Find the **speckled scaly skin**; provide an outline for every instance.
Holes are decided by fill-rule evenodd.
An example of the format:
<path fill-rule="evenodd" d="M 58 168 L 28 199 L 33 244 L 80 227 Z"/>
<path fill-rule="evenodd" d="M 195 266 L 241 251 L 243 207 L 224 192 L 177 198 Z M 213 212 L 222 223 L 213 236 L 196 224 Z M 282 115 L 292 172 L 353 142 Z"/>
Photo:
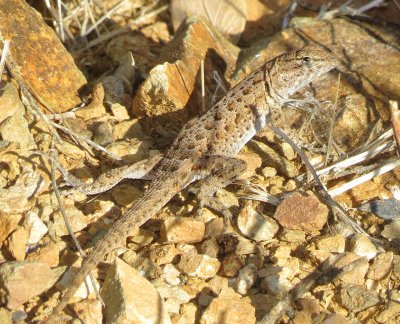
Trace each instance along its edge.
<path fill-rule="evenodd" d="M 80 270 L 73 279 L 61 301 L 54 309 L 48 320 L 52 322 L 63 309 L 90 271 L 112 250 L 121 245 L 127 236 L 157 213 L 170 199 L 194 180 L 203 179 L 208 185 L 207 195 L 211 195 L 217 190 L 225 185 L 244 170 L 245 163 L 235 157 L 242 147 L 259 131 L 266 125 L 271 109 L 279 109 L 289 96 L 318 77 L 336 67 L 336 59 L 330 52 L 320 47 L 307 46 L 297 51 L 281 55 L 263 65 L 233 88 L 204 114 L 187 122 L 165 155 L 157 163 L 151 172 L 153 180 L 147 190 L 121 218 L 117 220 L 105 236 L 83 262 Z M 114 176 L 120 179 L 126 177 L 118 173 L 108 175 L 100 186 L 110 187 Z"/>

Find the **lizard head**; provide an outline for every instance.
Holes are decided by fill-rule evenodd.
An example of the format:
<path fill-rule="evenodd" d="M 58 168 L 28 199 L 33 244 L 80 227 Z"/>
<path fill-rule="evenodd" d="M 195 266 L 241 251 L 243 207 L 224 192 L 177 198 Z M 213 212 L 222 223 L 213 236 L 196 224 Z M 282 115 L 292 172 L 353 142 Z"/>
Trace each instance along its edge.
<path fill-rule="evenodd" d="M 281 99 L 286 100 L 288 96 L 294 93 L 315 79 L 333 69 L 337 66 L 337 58 L 330 52 L 321 47 L 310 45 L 299 50 L 279 56 L 277 57 L 271 67 L 270 74 L 271 83 L 274 91 Z"/>

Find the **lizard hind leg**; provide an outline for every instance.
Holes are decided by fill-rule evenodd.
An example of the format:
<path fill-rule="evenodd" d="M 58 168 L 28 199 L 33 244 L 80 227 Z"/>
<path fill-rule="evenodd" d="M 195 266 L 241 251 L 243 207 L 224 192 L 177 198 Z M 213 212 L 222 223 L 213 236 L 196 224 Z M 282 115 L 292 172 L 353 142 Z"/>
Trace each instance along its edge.
<path fill-rule="evenodd" d="M 236 158 L 219 155 L 210 155 L 201 159 L 197 165 L 199 175 L 203 178 L 188 190 L 195 194 L 199 203 L 199 207 L 196 214 L 200 214 L 203 207 L 207 207 L 223 215 L 224 217 L 226 228 L 230 228 L 232 215 L 229 209 L 219 200 L 214 196 L 215 192 L 225 187 L 243 173 L 246 168 L 246 162 Z"/>

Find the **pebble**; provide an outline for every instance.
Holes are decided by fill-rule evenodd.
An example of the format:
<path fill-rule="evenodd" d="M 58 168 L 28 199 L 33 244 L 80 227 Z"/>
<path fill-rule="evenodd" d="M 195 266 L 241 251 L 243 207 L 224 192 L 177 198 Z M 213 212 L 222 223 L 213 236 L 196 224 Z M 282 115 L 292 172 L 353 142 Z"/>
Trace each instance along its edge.
<path fill-rule="evenodd" d="M 272 218 L 263 215 L 251 207 L 252 206 L 246 205 L 240 212 L 238 216 L 237 224 L 241 232 L 246 236 L 258 242 L 262 241 L 266 241 L 272 239 L 275 235 L 279 229 L 279 225 Z"/>
<path fill-rule="evenodd" d="M 385 225 L 383 230 L 381 233 L 381 235 L 389 240 L 395 240 L 393 239 L 399 240 L 400 226 L 400 219 L 398 219 L 391 221 L 389 224 Z"/>
<path fill-rule="evenodd" d="M 223 234 L 224 230 L 225 227 L 223 218 L 214 218 L 206 223 L 205 226 L 205 238 L 213 238 L 221 236 Z"/>
<path fill-rule="evenodd" d="M 48 231 L 47 227 L 39 217 L 38 214 L 39 210 L 34 209 L 33 211 L 29 211 L 26 215 L 23 224 L 24 228 L 29 232 L 29 236 L 27 244 L 31 245 L 36 244 L 41 240 L 41 239 Z"/>
<path fill-rule="evenodd" d="M 257 273 L 258 271 L 257 267 L 253 264 L 248 264 L 240 270 L 238 275 L 234 282 L 233 283 L 233 287 L 235 291 L 242 295 L 246 295 L 249 289 L 252 287 L 255 282 L 257 278 Z"/>
<path fill-rule="evenodd" d="M 100 301 L 96 298 L 90 298 L 79 302 L 70 304 L 69 307 L 78 317 L 83 323 L 88 324 L 102 324 L 102 306 Z"/>
<path fill-rule="evenodd" d="M 221 263 L 220 274 L 221 275 L 225 277 L 234 277 L 244 265 L 243 261 L 242 260 L 239 256 L 235 254 L 231 254 L 231 255 L 226 256 Z"/>
<path fill-rule="evenodd" d="M 21 220 L 22 216 L 18 214 L 8 214 L 1 211 L 1 208 L 0 210 L 0 245 L 3 244 L 3 243 L 10 233 L 14 231 L 17 227 L 20 220 Z"/>
<path fill-rule="evenodd" d="M 243 299 L 242 299 L 240 295 L 236 293 L 230 288 L 224 288 L 221 292 L 218 297 L 212 300 L 210 304 L 204 312 L 201 318 L 200 323 L 204 324 L 209 323 L 221 323 L 240 324 L 244 323 L 249 324 L 256 322 L 255 311 L 254 307 L 249 303 Z"/>
<path fill-rule="evenodd" d="M 324 225 L 327 221 L 328 213 L 328 208 L 315 197 L 311 196 L 306 197 L 296 193 L 284 199 L 277 208 L 274 217 L 282 227 L 289 229 L 305 231 L 306 232 L 312 232 L 321 230 Z"/>
<path fill-rule="evenodd" d="M 186 217 L 170 217 L 163 221 L 160 234 L 162 242 L 169 243 L 196 243 L 202 241 L 204 237 L 205 230 L 205 226 L 204 222 L 196 220 Z"/>
<path fill-rule="evenodd" d="M 221 265 L 221 264 L 217 258 L 213 258 L 203 254 L 198 254 L 194 255 L 188 254 L 183 254 L 180 261 L 178 267 L 181 271 L 187 274 L 187 275 L 202 278 L 210 278 L 214 276 L 218 271 Z"/>
<path fill-rule="evenodd" d="M 367 259 L 350 252 L 346 252 L 342 258 L 335 265 L 338 269 L 346 266 L 350 264 L 356 260 L 362 259 L 357 266 L 353 267 L 349 272 L 345 273 L 340 276 L 340 281 L 345 283 L 359 285 L 363 285 L 365 281 L 365 277 L 369 267 L 369 264 Z"/>
<path fill-rule="evenodd" d="M 6 246 L 7 250 L 13 258 L 15 260 L 20 261 L 25 259 L 25 255 L 26 245 L 28 241 L 28 232 L 22 227 L 18 227 L 9 237 L 6 242 L 5 246 Z"/>
<path fill-rule="evenodd" d="M 393 261 L 393 252 L 383 252 L 385 253 L 380 253 L 374 258 L 367 274 L 367 278 L 374 280 L 381 280 L 388 276 L 392 269 Z"/>
<path fill-rule="evenodd" d="M 353 235 L 350 241 L 350 252 L 352 252 L 360 256 L 364 256 L 369 260 L 373 259 L 376 255 L 377 254 L 377 250 L 375 246 L 369 239 L 366 235 L 360 234 L 357 234 Z"/>
<path fill-rule="evenodd" d="M 368 290 L 361 286 L 357 285 L 347 285 L 341 287 L 340 292 L 340 297 L 341 305 L 345 307 L 349 311 L 356 313 L 378 304 L 380 300 L 378 293 L 370 290 Z"/>
<path fill-rule="evenodd" d="M 375 317 L 375 320 L 379 323 L 390 323 L 392 322 L 388 322 L 393 319 L 393 323 L 398 323 L 395 318 L 397 315 L 397 321 L 400 314 L 400 303 L 393 301 L 389 301 L 389 302 L 385 308 Z"/>
<path fill-rule="evenodd" d="M 13 324 L 13 322 L 11 316 L 11 312 L 4 308 L 0 308 L 0 323 L 5 324 Z"/>
<path fill-rule="evenodd" d="M 172 264 L 166 264 L 163 269 L 162 277 L 168 285 L 175 286 L 180 284 L 181 282 L 180 275 L 180 271 Z"/>
<path fill-rule="evenodd" d="M 200 248 L 199 246 L 199 251 L 201 254 L 205 254 L 211 257 L 217 258 L 219 250 L 219 245 L 216 239 L 217 238 L 209 238 L 202 242 Z"/>
<path fill-rule="evenodd" d="M 0 285 L 2 288 L 0 291 L 0 298 L 7 307 L 9 309 L 13 310 L 18 308 L 33 297 L 38 296 L 43 292 L 53 286 L 58 279 L 59 274 L 55 271 L 52 271 L 48 265 L 42 263 L 29 261 L 16 261 L 12 262 L 8 262 L 0 266 Z"/>
<path fill-rule="evenodd" d="M 149 256 L 152 261 L 159 265 L 163 265 L 166 264 L 171 263 L 174 258 L 179 254 L 179 250 L 176 248 L 174 244 L 167 244 L 165 245 L 152 245 L 150 248 L 150 254 Z"/>
<path fill-rule="evenodd" d="M 328 235 L 319 237 L 313 242 L 312 242 L 308 248 L 310 255 L 319 261 L 323 261 L 331 255 L 331 253 L 343 253 L 345 250 L 346 242 L 344 238 L 338 234 L 333 235 Z"/>
<path fill-rule="evenodd" d="M 171 323 L 169 316 L 165 309 L 164 303 L 157 290 L 150 282 L 143 277 L 133 268 L 118 258 L 109 269 L 103 286 L 101 292 L 102 298 L 107 306 L 105 313 L 107 323 L 127 323 L 131 322 L 144 323 Z"/>

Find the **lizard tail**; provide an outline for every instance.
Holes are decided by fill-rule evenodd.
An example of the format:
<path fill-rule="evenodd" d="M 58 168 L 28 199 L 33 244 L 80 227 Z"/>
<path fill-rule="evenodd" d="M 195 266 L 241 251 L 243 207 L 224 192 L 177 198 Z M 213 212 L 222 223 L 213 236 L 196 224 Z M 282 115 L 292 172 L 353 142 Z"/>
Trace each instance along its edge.
<path fill-rule="evenodd" d="M 148 189 L 139 200 L 135 202 L 134 206 L 113 224 L 103 239 L 99 241 L 93 250 L 83 262 L 81 268 L 72 280 L 69 287 L 59 303 L 45 322 L 50 323 L 56 322 L 58 316 L 66 306 L 86 277 L 90 272 L 105 255 L 117 247 L 121 245 L 121 240 L 125 239 L 132 232 L 152 217 L 178 192 L 183 189 L 187 180 L 187 176 L 181 174 L 178 176 L 164 174 L 159 176 L 157 180 L 153 181 Z"/>

